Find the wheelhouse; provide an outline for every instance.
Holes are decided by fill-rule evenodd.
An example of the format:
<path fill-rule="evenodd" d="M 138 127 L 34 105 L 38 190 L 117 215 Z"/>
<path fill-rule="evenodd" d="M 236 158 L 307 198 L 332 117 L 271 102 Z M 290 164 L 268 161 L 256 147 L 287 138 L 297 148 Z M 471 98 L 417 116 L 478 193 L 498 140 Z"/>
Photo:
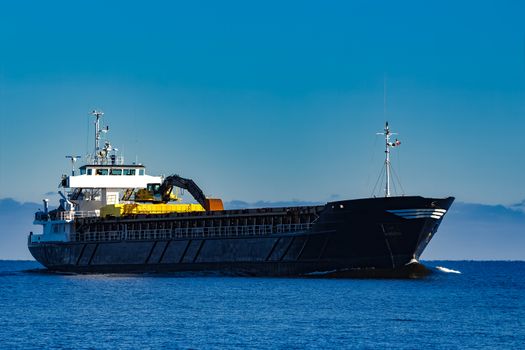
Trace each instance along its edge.
<path fill-rule="evenodd" d="M 134 165 L 84 165 L 79 168 L 80 176 L 84 175 L 91 176 L 95 176 L 99 175 L 104 176 L 142 176 L 146 175 L 145 168 L 143 165 L 138 165 L 132 164 Z"/>

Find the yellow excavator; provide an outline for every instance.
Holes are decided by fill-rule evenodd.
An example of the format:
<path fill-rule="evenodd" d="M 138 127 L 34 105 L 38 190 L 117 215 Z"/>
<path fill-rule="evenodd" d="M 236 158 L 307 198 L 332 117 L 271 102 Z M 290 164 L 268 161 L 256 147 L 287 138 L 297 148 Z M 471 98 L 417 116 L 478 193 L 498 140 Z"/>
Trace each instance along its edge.
<path fill-rule="evenodd" d="M 103 217 L 111 216 L 116 217 L 141 214 L 162 214 L 188 212 L 217 211 L 224 210 L 222 199 L 212 198 L 207 198 L 201 189 L 197 186 L 193 180 L 184 178 L 177 175 L 172 175 L 165 178 L 161 184 L 157 183 L 148 183 L 146 188 L 140 189 L 135 193 L 134 198 L 135 203 L 127 204 L 118 204 L 108 205 L 100 209 L 100 215 Z M 179 201 L 180 199 L 174 191 L 174 186 L 188 191 L 199 204 L 167 204 L 171 201 Z"/>
<path fill-rule="evenodd" d="M 179 200 L 177 194 L 173 192 L 174 186 L 188 191 L 199 204 L 207 211 L 211 211 L 224 210 L 222 199 L 211 198 L 207 198 L 201 189 L 193 180 L 180 177 L 179 175 L 170 175 L 164 179 L 163 183 L 161 184 L 156 183 L 148 184 L 146 188 L 138 190 L 135 196 L 135 201 L 140 202 L 161 203 L 165 204 L 171 201 Z"/>

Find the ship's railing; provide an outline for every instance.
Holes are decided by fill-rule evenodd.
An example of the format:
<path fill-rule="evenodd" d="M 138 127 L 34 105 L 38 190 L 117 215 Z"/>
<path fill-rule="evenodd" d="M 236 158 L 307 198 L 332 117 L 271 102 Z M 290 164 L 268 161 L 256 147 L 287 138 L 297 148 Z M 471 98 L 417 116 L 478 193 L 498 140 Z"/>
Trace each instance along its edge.
<path fill-rule="evenodd" d="M 54 214 L 52 219 L 57 220 L 72 220 L 76 218 L 97 217 L 100 216 L 100 210 L 93 210 L 91 211 L 64 211 L 58 212 Z"/>
<path fill-rule="evenodd" d="M 96 217 L 99 217 L 100 215 L 100 210 L 93 210 L 91 211 L 75 211 L 75 218 Z"/>
<path fill-rule="evenodd" d="M 277 233 L 295 233 L 310 230 L 312 223 L 304 223 L 301 224 L 263 225 L 235 226 L 211 227 L 184 228 L 141 230 L 121 230 L 98 232 L 93 232 L 75 233 L 70 236 L 71 241 L 101 241 L 140 240 L 173 239 L 188 238 L 188 239 L 199 238 L 234 237 L 240 237 L 269 235 Z"/>

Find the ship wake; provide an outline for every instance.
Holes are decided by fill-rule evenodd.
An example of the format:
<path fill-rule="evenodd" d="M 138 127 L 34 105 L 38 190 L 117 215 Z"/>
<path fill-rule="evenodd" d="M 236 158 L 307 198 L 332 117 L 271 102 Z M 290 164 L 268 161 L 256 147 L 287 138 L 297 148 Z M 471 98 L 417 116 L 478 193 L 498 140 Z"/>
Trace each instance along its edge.
<path fill-rule="evenodd" d="M 457 270 L 455 270 L 440 266 L 436 266 L 435 268 L 440 271 L 446 273 L 461 274 L 461 272 Z"/>

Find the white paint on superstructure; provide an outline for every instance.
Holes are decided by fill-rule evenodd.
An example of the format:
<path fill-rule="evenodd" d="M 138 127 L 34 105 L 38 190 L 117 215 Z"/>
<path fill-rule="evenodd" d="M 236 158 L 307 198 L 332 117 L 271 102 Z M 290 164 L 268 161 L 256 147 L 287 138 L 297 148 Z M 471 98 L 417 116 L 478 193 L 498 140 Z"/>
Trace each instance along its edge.
<path fill-rule="evenodd" d="M 42 234 L 30 234 L 30 243 L 47 242 L 64 242 L 69 240 L 70 234 L 74 233 L 73 215 L 67 219 L 61 220 L 40 220 L 36 219 L 33 224 L 41 224 L 43 228 Z"/>
<path fill-rule="evenodd" d="M 145 188 L 148 183 L 162 183 L 162 176 L 136 175 L 132 175 L 128 176 L 124 175 L 119 176 L 117 175 L 85 175 L 68 176 L 69 188 L 109 188 L 114 189 L 137 188 Z"/>
<path fill-rule="evenodd" d="M 92 155 L 86 157 L 87 163 L 79 168 L 79 174 L 75 175 L 75 162 L 81 156 L 66 156 L 71 162 L 72 170 L 70 176 L 64 175 L 61 182 L 61 186 L 68 191 L 67 195 L 59 191 L 61 197 L 59 209 L 48 211 L 47 200 L 44 200 L 44 211 L 35 213 L 34 224 L 43 226 L 42 234 L 30 234 L 29 242 L 33 243 L 44 242 L 60 242 L 69 241 L 70 235 L 74 233 L 74 218 L 100 216 L 100 208 L 109 204 L 118 204 L 123 198 L 122 194 L 125 192 L 131 195 L 135 190 L 146 188 L 148 184 L 161 184 L 164 177 L 146 175 L 146 168 L 140 164 L 125 164 L 123 158 L 117 154 L 118 149 L 112 146 L 108 139 L 102 140 L 102 136 L 106 135 L 109 131 L 109 127 L 100 128 L 100 120 L 105 113 L 93 110 L 92 114 L 95 118 L 95 149 Z M 124 200 L 129 200 L 129 195 Z"/>

